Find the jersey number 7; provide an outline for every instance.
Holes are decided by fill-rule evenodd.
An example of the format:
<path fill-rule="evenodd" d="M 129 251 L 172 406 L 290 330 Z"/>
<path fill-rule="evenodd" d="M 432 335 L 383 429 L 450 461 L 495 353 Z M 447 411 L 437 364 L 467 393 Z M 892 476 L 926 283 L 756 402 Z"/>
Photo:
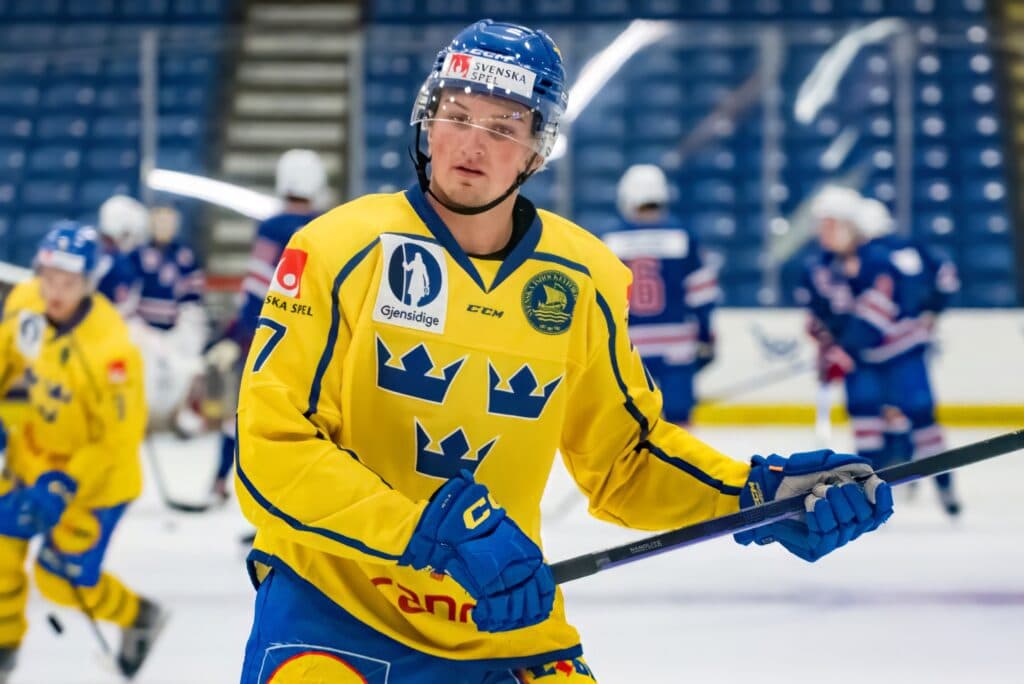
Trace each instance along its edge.
<path fill-rule="evenodd" d="M 253 372 L 259 372 L 270 356 L 273 351 L 283 338 L 287 329 L 285 325 L 266 317 L 260 317 L 257 322 L 256 331 L 261 327 L 266 327 L 271 329 L 271 335 L 256 356 L 253 366 Z"/>

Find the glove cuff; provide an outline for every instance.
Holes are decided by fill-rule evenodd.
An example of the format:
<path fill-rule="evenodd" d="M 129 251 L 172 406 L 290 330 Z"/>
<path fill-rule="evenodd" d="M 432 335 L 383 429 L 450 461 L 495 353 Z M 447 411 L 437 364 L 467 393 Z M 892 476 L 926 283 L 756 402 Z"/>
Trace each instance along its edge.
<path fill-rule="evenodd" d="M 774 499 L 777 488 L 782 478 L 782 472 L 786 459 L 773 454 L 767 457 L 755 455 L 751 458 L 751 470 L 747 480 L 741 491 L 739 501 L 741 509 L 770 502 Z"/>

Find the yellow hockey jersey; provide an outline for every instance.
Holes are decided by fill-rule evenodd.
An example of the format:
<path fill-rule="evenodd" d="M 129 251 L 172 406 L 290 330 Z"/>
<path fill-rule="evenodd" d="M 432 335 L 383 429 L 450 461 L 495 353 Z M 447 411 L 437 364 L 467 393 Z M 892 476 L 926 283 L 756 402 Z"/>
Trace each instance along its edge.
<path fill-rule="evenodd" d="M 540 544 L 540 501 L 557 449 L 597 517 L 638 529 L 664 530 L 735 511 L 750 467 L 714 451 L 677 426 L 659 420 L 661 398 L 626 336 L 628 269 L 594 236 L 564 219 L 542 210 L 512 252 L 494 269 L 466 256 L 418 188 L 399 193 L 367 196 L 333 209 L 294 235 L 274 274 L 246 365 L 238 410 L 237 492 L 243 512 L 258 530 L 251 559 L 257 580 L 271 567 L 285 565 L 365 624 L 415 649 L 447 658 L 498 661 L 508 666 L 578 655 L 579 635 L 567 622 L 560 592 L 551 617 L 541 624 L 500 634 L 478 632 L 471 618 L 472 599 L 453 579 L 397 565 L 431 493 L 461 469 L 471 470 L 531 538 Z"/>
<path fill-rule="evenodd" d="M 10 427 L 7 469 L 20 481 L 31 485 L 41 473 L 51 470 L 64 470 L 79 484 L 74 504 L 89 508 L 104 508 L 127 502 L 139 496 L 142 481 L 139 451 L 145 428 L 146 410 L 143 392 L 141 355 L 129 338 L 128 329 L 113 306 L 101 295 L 91 296 L 82 312 L 60 330 L 47 320 L 37 278 L 19 284 L 7 297 L 0 326 L 0 397 L 18 378 L 25 378 L 30 409 L 23 424 Z"/>

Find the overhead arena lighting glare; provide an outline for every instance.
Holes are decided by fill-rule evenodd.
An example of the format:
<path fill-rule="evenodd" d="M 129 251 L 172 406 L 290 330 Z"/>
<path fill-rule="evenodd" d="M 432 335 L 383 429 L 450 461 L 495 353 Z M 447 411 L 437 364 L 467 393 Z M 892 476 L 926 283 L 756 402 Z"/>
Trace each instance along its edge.
<path fill-rule="evenodd" d="M 908 27 L 905 21 L 898 19 L 881 19 L 848 33 L 826 52 L 822 56 L 800 87 L 794 105 L 794 113 L 796 120 L 805 125 L 813 122 L 819 111 L 834 98 L 839 83 L 858 53 L 867 45 L 884 41 L 893 35 L 906 31 Z"/>
<path fill-rule="evenodd" d="M 263 220 L 279 212 L 281 208 L 281 202 L 278 198 L 270 196 L 230 183 L 192 174 L 161 169 L 153 169 L 147 176 L 146 182 L 149 187 L 155 190 L 198 199 L 227 208 L 253 219 Z"/>
<path fill-rule="evenodd" d="M 21 282 L 28 279 L 32 276 L 32 271 L 9 263 L 0 262 L 0 283 L 6 283 L 11 284 Z"/>
<path fill-rule="evenodd" d="M 569 92 L 567 108 L 561 119 L 564 124 L 570 124 L 578 117 L 594 97 L 620 68 L 638 51 L 660 40 L 672 31 L 670 21 L 635 20 L 607 46 L 588 61 L 584 66 Z M 548 161 L 559 158 L 565 154 L 567 147 L 567 141 L 563 135 L 559 135 Z"/>

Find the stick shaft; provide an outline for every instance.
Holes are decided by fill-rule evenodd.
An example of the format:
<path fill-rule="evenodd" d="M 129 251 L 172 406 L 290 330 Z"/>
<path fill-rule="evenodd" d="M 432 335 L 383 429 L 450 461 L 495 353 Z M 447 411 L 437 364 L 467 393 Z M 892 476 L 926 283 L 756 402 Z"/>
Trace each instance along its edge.
<path fill-rule="evenodd" d="M 804 494 L 791 497 L 744 509 L 732 514 L 708 520 L 676 530 L 655 535 L 627 544 L 575 557 L 554 564 L 550 567 L 557 583 L 563 583 L 591 575 L 613 567 L 722 536 L 729 535 L 800 515 L 804 509 Z M 952 449 L 931 457 L 896 465 L 877 471 L 877 475 L 890 484 L 897 485 L 935 475 L 1024 448 L 1024 429 Z"/>

